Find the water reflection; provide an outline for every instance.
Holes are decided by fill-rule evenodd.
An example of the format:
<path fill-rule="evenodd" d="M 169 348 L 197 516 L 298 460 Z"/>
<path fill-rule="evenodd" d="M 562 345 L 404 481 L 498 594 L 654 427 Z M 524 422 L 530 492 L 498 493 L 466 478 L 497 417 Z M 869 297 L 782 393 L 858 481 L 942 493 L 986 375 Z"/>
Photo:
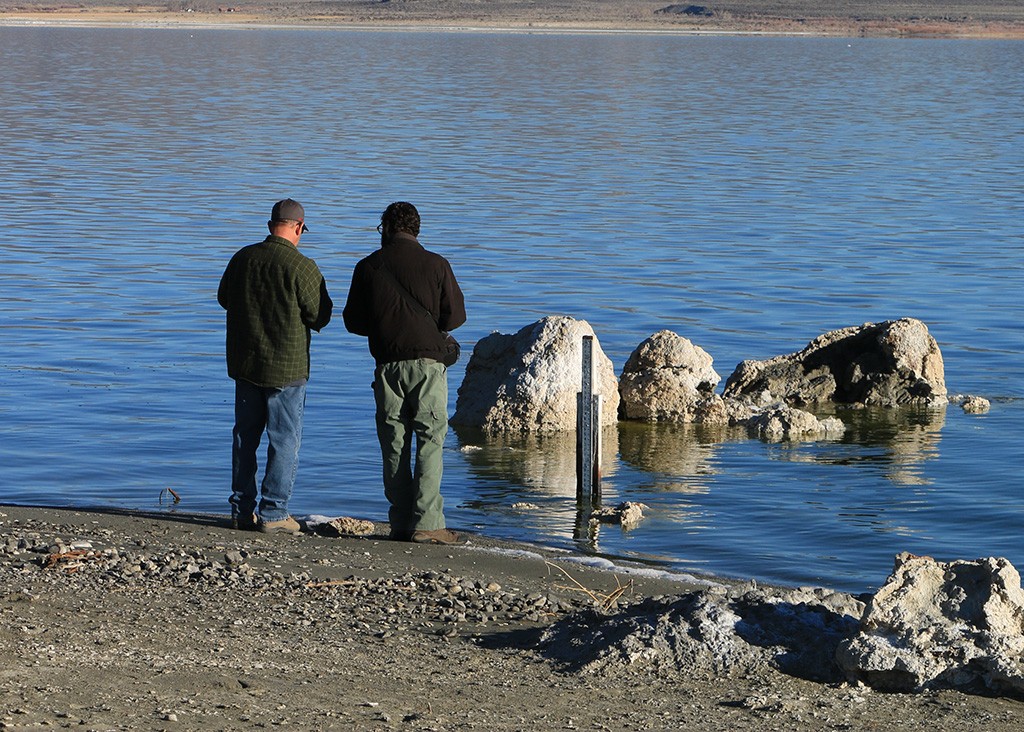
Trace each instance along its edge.
<path fill-rule="evenodd" d="M 681 425 L 653 424 L 633 422 L 621 422 L 618 427 L 619 433 L 620 457 L 623 462 L 640 470 L 657 476 L 658 490 L 688 493 L 703 493 L 709 490 L 708 480 L 717 473 L 715 454 L 721 444 L 727 441 L 746 438 L 742 429 L 685 424 Z"/>
<path fill-rule="evenodd" d="M 473 477 L 475 497 L 462 505 L 488 515 L 488 521 L 542 524 L 546 534 L 566 537 L 571 527 L 571 539 L 576 548 L 592 554 L 616 553 L 618 545 L 636 536 L 650 538 L 644 525 L 633 529 L 591 521 L 591 510 L 602 505 L 614 505 L 625 499 L 649 503 L 650 521 L 671 532 L 692 533 L 712 528 L 697 496 L 710 493 L 712 480 L 720 470 L 715 461 L 716 451 L 727 441 L 747 440 L 744 429 L 622 422 L 602 432 L 603 501 L 576 501 L 575 433 L 536 435 L 489 435 L 467 427 L 453 427 L 461 454 Z"/>
<path fill-rule="evenodd" d="M 946 416 L 946 409 L 902 408 L 833 411 L 848 427 L 842 440 L 766 443 L 750 437 L 745 428 L 622 422 L 603 433 L 603 505 L 608 506 L 627 500 L 647 504 L 642 523 L 633 529 L 591 521 L 591 502 L 576 503 L 575 442 L 574 434 L 491 436 L 461 427 L 456 431 L 462 455 L 474 480 L 474 497 L 462 505 L 486 515 L 486 523 L 512 527 L 535 526 L 548 536 L 561 536 L 582 551 L 610 556 L 635 554 L 629 547 L 639 541 L 644 547 L 639 558 L 653 559 L 662 554 L 677 565 L 683 546 L 741 542 L 730 550 L 737 553 L 750 532 L 767 532 L 766 526 L 776 521 L 781 506 L 801 517 L 800 539 L 822 547 L 855 540 L 865 532 L 880 537 L 927 539 L 919 517 L 931 511 L 933 478 L 925 467 L 939 456 L 939 443 Z M 877 489 L 885 485 L 916 489 L 894 492 Z M 785 560 L 774 553 L 763 561 L 778 563 Z M 780 547 L 793 539 L 792 522 L 789 530 Z"/>
<path fill-rule="evenodd" d="M 841 441 L 827 441 L 766 443 L 762 449 L 769 460 L 793 463 L 811 463 L 835 466 L 878 466 L 886 479 L 897 485 L 914 486 L 929 485 L 932 481 L 921 469 L 930 460 L 938 457 L 941 431 L 945 423 L 946 408 L 905 408 L 897 409 L 847 409 L 834 411 L 848 428 Z M 642 473 L 638 488 L 642 492 L 708 493 L 720 469 L 716 455 L 724 444 L 746 441 L 753 442 L 744 428 L 622 422 L 603 431 L 602 444 L 603 480 L 614 489 L 614 478 L 624 467 Z M 467 465 L 477 480 L 506 485 L 513 493 L 519 487 L 548 496 L 573 497 L 576 492 L 576 449 L 574 433 L 506 435 L 487 435 L 471 428 L 459 427 L 454 430 Z"/>
<path fill-rule="evenodd" d="M 501 482 L 522 487 L 550 496 L 576 496 L 576 445 L 574 433 L 498 435 L 490 436 L 472 428 L 452 427 L 472 475 L 480 480 Z M 602 463 L 604 478 L 615 476 L 618 448 L 618 432 L 613 426 L 602 431 Z"/>
<path fill-rule="evenodd" d="M 768 445 L 770 459 L 791 462 L 809 462 L 838 466 L 876 465 L 885 478 L 894 484 L 905 486 L 926 486 L 934 482 L 923 471 L 925 463 L 938 457 L 941 432 L 945 424 L 946 407 L 904 407 L 896 409 L 839 409 L 834 412 L 846 426 L 846 432 L 839 442 L 787 442 Z"/>
<path fill-rule="evenodd" d="M 149 506 L 164 485 L 182 488 L 191 509 L 224 511 L 224 427 L 232 399 L 223 366 L 223 316 L 209 288 L 236 247 L 262 237 L 263 202 L 295 194 L 322 223 L 306 245 L 336 289 L 344 288 L 374 214 L 394 194 L 425 202 L 429 242 L 452 258 L 474 313 L 459 338 L 467 343 L 556 313 L 588 320 L 620 366 L 642 338 L 667 326 L 706 348 L 722 367 L 783 352 L 835 327 L 919 314 L 941 342 L 950 386 L 984 395 L 1020 397 L 1020 185 L 1024 45 L 993 42 L 840 42 L 836 40 L 282 31 L 175 31 L 0 28 L 1 138 L 9 231 L 0 281 L 0 488 L 6 501 Z M 624 424 L 604 439 L 605 504 L 632 499 L 653 507 L 638 529 L 600 526 L 600 551 L 702 564 L 723 573 L 799 582 L 825 577 L 859 585 L 883 576 L 895 551 L 1021 554 L 1021 402 L 1013 402 L 982 418 L 898 413 L 851 415 L 842 441 L 777 445 L 689 428 Z M 577 518 L 572 438 L 468 439 L 446 465 L 445 491 L 455 524 L 560 546 L 571 544 Z M 332 324 L 314 351 L 316 394 L 310 405 L 301 481 L 324 490 L 296 492 L 299 511 L 380 515 L 379 459 L 365 387 L 366 345 Z M 301 109 L 264 109 L 260 125 L 237 125 L 244 113 L 304 70 L 307 58 L 318 58 L 323 92 L 308 94 Z M 267 176 L 263 152 L 284 133 L 294 140 L 296 165 Z M 181 226 L 203 226 L 205 247 L 182 247 Z M 404 82 L 408 54 L 422 60 L 415 90 Z M 285 42 L 297 50 L 286 58 L 264 52 Z M 781 71 L 765 85 L 766 53 Z"/>

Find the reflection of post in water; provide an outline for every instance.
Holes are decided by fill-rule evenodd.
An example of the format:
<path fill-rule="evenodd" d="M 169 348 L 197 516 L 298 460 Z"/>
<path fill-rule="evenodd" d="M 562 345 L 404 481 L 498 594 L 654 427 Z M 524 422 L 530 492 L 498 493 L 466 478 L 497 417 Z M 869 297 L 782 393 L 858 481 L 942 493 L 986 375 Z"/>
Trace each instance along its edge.
<path fill-rule="evenodd" d="M 593 387 L 593 336 L 582 336 L 582 368 L 581 389 L 577 397 L 577 438 L 576 443 L 577 471 L 577 505 L 581 504 L 585 501 L 591 501 L 595 507 L 600 506 L 601 488 L 600 446 L 601 438 L 601 402 L 600 395 L 595 395 Z"/>
<path fill-rule="evenodd" d="M 577 502 L 576 521 L 573 534 L 574 542 L 583 545 L 592 550 L 596 550 L 598 546 L 598 540 L 600 528 L 600 522 L 591 520 L 591 516 L 593 512 L 593 505 L 588 501 Z"/>
<path fill-rule="evenodd" d="M 577 505 L 574 541 L 596 548 L 597 544 L 598 524 L 589 520 L 594 509 L 600 507 L 601 495 L 601 396 L 594 394 L 593 381 L 593 336 L 582 336 L 582 350 L 581 389 L 577 396 L 576 474 L 577 494 Z"/>

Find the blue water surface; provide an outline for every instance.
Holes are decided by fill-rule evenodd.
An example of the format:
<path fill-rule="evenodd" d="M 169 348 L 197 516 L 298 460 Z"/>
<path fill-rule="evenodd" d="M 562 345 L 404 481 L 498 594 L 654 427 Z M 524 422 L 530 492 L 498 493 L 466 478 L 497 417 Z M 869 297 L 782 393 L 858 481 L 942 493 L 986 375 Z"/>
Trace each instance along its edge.
<path fill-rule="evenodd" d="M 839 441 L 775 444 L 681 427 L 622 424 L 607 448 L 605 501 L 639 500 L 651 508 L 640 528 L 587 530 L 575 510 L 572 442 L 451 433 L 447 446 L 445 491 L 450 524 L 496 535 L 653 562 L 678 570 L 863 591 L 881 583 L 901 550 L 950 559 L 1000 555 L 1024 566 L 1021 428 L 1024 422 L 1020 293 L 1024 282 L 1024 114 L 1024 45 L 1019 42 L 498 33 L 370 32 L 333 30 L 0 28 L 0 195 L 6 203 L 0 274 L 0 500 L 60 506 L 108 506 L 227 513 L 232 391 L 223 363 L 223 315 L 214 298 L 222 269 L 237 247 L 262 239 L 271 203 L 288 195 L 304 202 L 310 227 L 302 248 L 320 264 L 340 308 L 354 263 L 376 246 L 378 213 L 392 200 L 413 200 L 423 215 L 423 243 L 449 258 L 466 293 L 470 320 L 458 333 L 466 349 L 492 331 L 511 333 L 548 314 L 587 319 L 618 370 L 644 338 L 667 327 L 708 350 L 724 380 L 740 360 L 794 352 L 825 330 L 903 317 L 921 318 L 941 345 L 950 392 L 979 394 L 993 400 L 986 415 L 966 415 L 957 408 L 864 417 Z M 345 333 L 340 318 L 316 336 L 295 512 L 385 518 L 369 387 L 372 365 L 363 340 Z M 466 365 L 450 371 L 452 408 Z M 159 502 L 165 487 L 183 497 L 176 508 Z"/>

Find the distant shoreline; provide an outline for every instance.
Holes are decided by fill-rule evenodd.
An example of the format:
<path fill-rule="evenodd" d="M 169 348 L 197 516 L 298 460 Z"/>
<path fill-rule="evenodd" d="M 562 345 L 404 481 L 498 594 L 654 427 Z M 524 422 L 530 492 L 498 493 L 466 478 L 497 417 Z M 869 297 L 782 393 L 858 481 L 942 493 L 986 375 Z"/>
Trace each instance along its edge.
<path fill-rule="evenodd" d="M 420 14 L 400 13 L 359 16 L 352 14 L 302 14 L 296 11 L 245 10 L 171 11 L 162 8 L 128 7 L 50 7 L 27 4 L 12 8 L 0 6 L 0 27 L 144 28 L 149 29 L 265 29 L 272 28 L 377 31 L 575 34 L 637 33 L 663 35 L 713 35 L 984 39 L 1024 40 L 1024 20 L 925 19 L 791 18 L 759 16 L 734 16 L 691 20 L 653 14 L 616 17 L 591 17 L 584 2 L 576 13 L 564 13 L 556 19 L 534 17 L 523 13 L 500 11 L 491 14 L 484 8 L 477 17 L 464 17 L 457 12 L 429 11 Z"/>

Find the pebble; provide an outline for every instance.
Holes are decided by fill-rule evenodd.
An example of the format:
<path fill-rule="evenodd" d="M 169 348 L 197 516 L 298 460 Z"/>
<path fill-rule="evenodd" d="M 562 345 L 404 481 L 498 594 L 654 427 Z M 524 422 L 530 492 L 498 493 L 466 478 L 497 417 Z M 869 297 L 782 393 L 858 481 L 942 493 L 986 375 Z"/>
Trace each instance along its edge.
<path fill-rule="evenodd" d="M 475 626 L 500 625 L 518 621 L 535 622 L 549 621 L 554 613 L 566 614 L 590 605 L 590 601 L 504 590 L 498 582 L 456 576 L 448 571 L 432 570 L 393 577 L 373 578 L 350 577 L 337 583 L 315 580 L 309 572 L 288 573 L 254 569 L 250 551 L 231 549 L 211 558 L 196 550 L 149 548 L 143 540 L 122 547 L 103 547 L 90 540 L 46 537 L 27 531 L 18 536 L 7 536 L 0 544 L 0 562 L 12 563 L 23 554 L 36 555 L 20 568 L 52 582 L 94 583 L 98 585 L 144 587 L 187 587 L 211 592 L 238 591 L 253 595 L 272 590 L 299 601 L 291 612 L 300 615 L 299 622 L 307 626 L 321 621 L 325 609 L 328 617 L 357 612 L 366 615 L 379 614 L 379 620 L 392 624 L 413 622 L 444 623 L 441 634 L 447 637 L 455 633 L 454 627 L 471 621 Z M 392 633 L 377 627 L 377 633 Z"/>

